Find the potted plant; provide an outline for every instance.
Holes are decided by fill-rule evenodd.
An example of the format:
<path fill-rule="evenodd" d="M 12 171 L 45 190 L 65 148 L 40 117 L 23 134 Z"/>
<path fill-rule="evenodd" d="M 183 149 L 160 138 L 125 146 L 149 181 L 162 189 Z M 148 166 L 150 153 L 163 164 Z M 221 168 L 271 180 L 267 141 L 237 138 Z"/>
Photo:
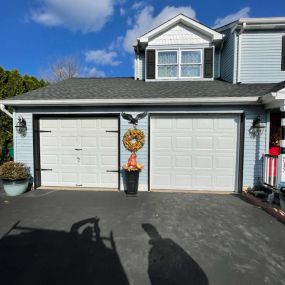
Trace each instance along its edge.
<path fill-rule="evenodd" d="M 126 186 L 126 194 L 129 195 L 137 195 L 138 190 L 139 176 L 140 171 L 143 169 L 143 165 L 139 164 L 136 159 L 137 158 L 136 153 L 138 151 L 144 146 L 145 141 L 145 137 L 144 132 L 136 128 L 135 124 L 133 129 L 131 129 L 131 128 L 127 130 L 123 137 L 123 143 L 126 149 L 131 152 L 131 154 L 128 160 L 128 164 L 123 165 L 123 169 L 125 170 Z"/>
<path fill-rule="evenodd" d="M 2 179 L 3 183 L 4 190 L 8 196 L 15 196 L 19 195 L 23 193 L 27 190 L 29 183 L 29 170 L 27 166 L 23 163 L 9 161 L 0 166 L 0 178 Z"/>
<path fill-rule="evenodd" d="M 143 165 L 139 164 L 136 159 L 136 154 L 134 153 L 133 152 L 130 156 L 130 157 L 127 164 L 123 165 L 123 169 L 125 170 L 126 184 L 126 193 L 129 195 L 137 195 L 138 190 L 139 178 L 139 174 L 142 169 L 143 169 Z"/>

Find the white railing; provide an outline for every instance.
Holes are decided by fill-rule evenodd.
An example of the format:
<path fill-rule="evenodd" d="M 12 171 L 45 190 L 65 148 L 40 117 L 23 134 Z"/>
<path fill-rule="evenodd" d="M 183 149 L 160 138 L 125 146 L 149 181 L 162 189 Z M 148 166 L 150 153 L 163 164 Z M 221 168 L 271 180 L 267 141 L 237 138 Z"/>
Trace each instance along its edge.
<path fill-rule="evenodd" d="M 263 183 L 268 186 L 275 187 L 276 187 L 277 181 L 277 162 L 278 156 L 266 154 L 264 155 L 263 164 Z"/>

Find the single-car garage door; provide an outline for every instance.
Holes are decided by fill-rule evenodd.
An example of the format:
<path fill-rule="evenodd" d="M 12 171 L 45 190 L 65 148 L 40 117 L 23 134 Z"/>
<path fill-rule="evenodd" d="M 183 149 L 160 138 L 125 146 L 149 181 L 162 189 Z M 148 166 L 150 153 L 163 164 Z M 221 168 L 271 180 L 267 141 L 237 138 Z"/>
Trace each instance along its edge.
<path fill-rule="evenodd" d="M 66 186 L 118 188 L 118 118 L 110 117 L 98 117 L 94 118 L 40 118 L 40 153 L 41 175 L 41 186 Z"/>
<path fill-rule="evenodd" d="M 173 189 L 196 190 L 234 191 L 236 190 L 238 134 L 239 116 L 231 114 L 185 115 L 151 115 L 150 171 L 151 175 L 150 179 L 151 189 Z"/>

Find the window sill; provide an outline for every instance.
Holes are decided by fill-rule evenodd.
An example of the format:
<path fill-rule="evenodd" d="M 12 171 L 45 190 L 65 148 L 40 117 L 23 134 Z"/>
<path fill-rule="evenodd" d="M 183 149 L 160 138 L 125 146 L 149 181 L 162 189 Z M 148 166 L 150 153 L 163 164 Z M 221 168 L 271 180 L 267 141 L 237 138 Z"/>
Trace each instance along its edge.
<path fill-rule="evenodd" d="M 175 82 L 180 81 L 212 81 L 215 79 L 213 78 L 159 78 L 155 79 L 145 79 L 146 82 L 160 82 L 171 81 Z"/>

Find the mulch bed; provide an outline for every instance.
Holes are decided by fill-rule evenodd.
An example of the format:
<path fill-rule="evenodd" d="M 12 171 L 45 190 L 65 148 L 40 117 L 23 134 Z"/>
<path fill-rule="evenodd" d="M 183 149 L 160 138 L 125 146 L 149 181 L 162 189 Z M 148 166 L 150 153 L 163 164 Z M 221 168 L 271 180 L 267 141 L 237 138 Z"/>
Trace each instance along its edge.
<path fill-rule="evenodd" d="M 276 205 L 267 203 L 254 196 L 248 192 L 247 191 L 243 191 L 242 194 L 242 196 L 252 204 L 256 206 L 261 208 L 268 213 L 273 216 L 279 221 L 284 224 L 285 224 L 285 212 L 278 208 Z"/>

